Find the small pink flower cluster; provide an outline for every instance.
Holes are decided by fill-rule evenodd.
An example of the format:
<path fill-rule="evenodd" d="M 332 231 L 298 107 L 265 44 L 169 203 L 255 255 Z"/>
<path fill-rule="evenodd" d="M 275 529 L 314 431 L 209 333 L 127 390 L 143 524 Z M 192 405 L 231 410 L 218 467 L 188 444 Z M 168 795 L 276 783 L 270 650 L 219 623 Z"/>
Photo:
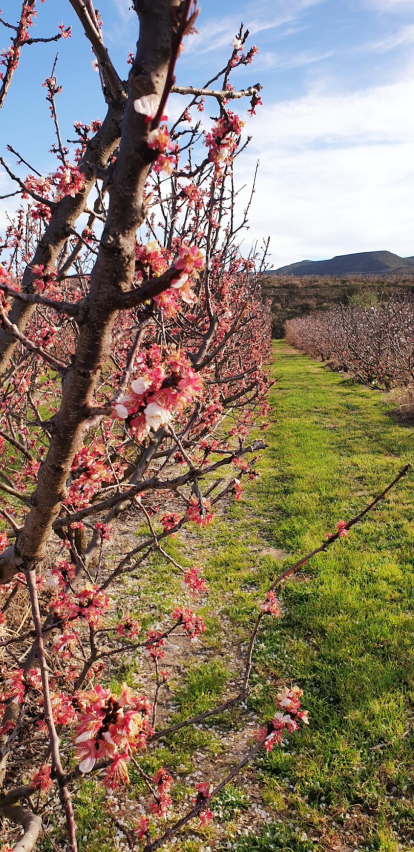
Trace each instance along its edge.
<path fill-rule="evenodd" d="M 347 525 L 347 521 L 341 520 L 336 523 L 336 527 L 338 531 L 338 535 L 340 538 L 344 538 L 348 536 L 349 532 L 350 531 L 346 529 Z"/>
<path fill-rule="evenodd" d="M 102 487 L 104 483 L 109 484 L 115 475 L 121 475 L 125 467 L 124 463 L 114 460 L 109 468 L 107 461 L 107 452 L 103 444 L 97 442 L 83 447 L 74 457 L 71 472 L 71 483 L 68 490 L 67 502 L 78 508 L 83 508 L 88 505 L 93 497 Z"/>
<path fill-rule="evenodd" d="M 339 520 L 335 525 L 337 529 L 337 534 L 339 538 L 343 538 L 347 537 L 349 533 L 349 529 L 346 529 L 347 525 L 347 522 L 343 520 Z M 330 533 L 326 533 L 326 537 L 331 540 L 334 536 L 334 534 Z"/>
<path fill-rule="evenodd" d="M 164 767 L 161 767 L 152 779 L 157 786 L 156 801 L 150 804 L 150 811 L 154 814 L 165 818 L 168 811 L 171 806 L 172 802 L 171 796 L 169 794 L 173 779 L 168 773 Z"/>
<path fill-rule="evenodd" d="M 191 366 L 186 356 L 182 353 L 174 353 L 163 361 L 157 346 L 151 348 L 153 366 L 149 367 L 142 355 L 140 359 L 140 376 L 133 381 L 129 390 L 115 405 L 113 411 L 114 418 L 128 421 L 129 427 L 135 432 L 137 440 L 141 440 L 149 434 L 151 430 L 155 431 L 162 426 L 167 426 L 191 401 L 200 396 L 202 389 L 202 382 Z"/>
<path fill-rule="evenodd" d="M 228 110 L 226 114 L 220 117 L 213 126 L 210 132 L 205 135 L 205 140 L 209 153 L 209 158 L 215 165 L 216 173 L 221 174 L 225 166 L 230 165 L 234 153 L 237 147 L 239 138 L 244 124 L 236 114 Z"/>
<path fill-rule="evenodd" d="M 308 724 L 308 712 L 300 709 L 301 705 L 300 699 L 303 694 L 302 690 L 295 686 L 290 689 L 286 686 L 276 698 L 276 703 L 279 710 L 268 724 L 267 728 L 261 727 L 254 735 L 255 739 L 259 742 L 263 740 L 263 746 L 268 752 L 272 751 L 274 746 L 282 742 L 284 730 L 290 733 L 298 730 L 300 726 L 299 723 Z"/>
<path fill-rule="evenodd" d="M 122 783 L 128 783 L 127 763 L 133 751 L 137 749 L 141 750 L 145 748 L 148 736 L 153 733 L 148 719 L 153 706 L 144 698 L 139 698 L 124 682 L 120 696 L 116 696 L 107 689 L 97 686 L 91 691 L 77 694 L 77 700 L 81 707 L 82 714 L 76 729 L 76 755 L 81 773 L 88 773 L 93 769 L 97 760 L 103 759 L 112 761 L 103 781 L 114 790 Z"/>
<path fill-rule="evenodd" d="M 143 837 L 148 835 L 149 831 L 149 818 L 142 816 L 138 822 L 137 827 L 133 830 L 137 835 L 138 840 L 143 838 Z"/>
<path fill-rule="evenodd" d="M 209 500 L 205 499 L 203 500 L 204 518 L 201 509 L 200 502 L 196 497 L 192 497 L 189 501 L 186 513 L 186 520 L 196 523 L 199 526 L 203 528 L 207 526 L 213 520 L 214 516 L 209 510 L 211 505 Z"/>
<path fill-rule="evenodd" d="M 148 147 L 159 152 L 153 167 L 157 173 L 164 172 L 169 175 L 173 172 L 174 168 L 176 168 L 179 149 L 178 145 L 172 141 L 168 129 L 166 125 L 163 125 L 158 128 L 150 132 L 147 138 L 147 143 Z"/>
<path fill-rule="evenodd" d="M 41 691 L 41 681 L 40 670 L 32 668 L 25 674 L 23 668 L 10 670 L 2 668 L 2 680 L 6 690 L 0 694 L 0 706 L 10 701 L 15 704 L 20 704 L 23 700 L 27 690 Z"/>
<path fill-rule="evenodd" d="M 188 206 L 199 210 L 202 203 L 202 192 L 198 186 L 193 183 L 187 185 L 182 187 L 181 190 L 182 193 L 187 200 Z"/>
<path fill-rule="evenodd" d="M 99 533 L 101 540 L 107 540 L 109 541 L 111 537 L 110 532 L 112 528 L 108 525 L 102 522 L 98 522 L 95 526 L 95 530 Z"/>
<path fill-rule="evenodd" d="M 33 285 L 39 293 L 43 293 L 49 295 L 54 295 L 56 292 L 56 286 L 59 273 L 57 269 L 51 266 L 46 267 L 42 264 L 35 264 L 31 266 L 31 271 L 34 276 Z"/>
<path fill-rule="evenodd" d="M 268 591 L 266 594 L 266 601 L 261 604 L 260 607 L 261 611 L 264 613 L 270 614 L 276 617 L 280 617 L 282 613 L 281 606 L 280 602 L 276 595 L 274 591 Z"/>
<path fill-rule="evenodd" d="M 74 198 L 84 188 L 85 182 L 85 176 L 75 165 L 69 164 L 65 166 L 61 165 L 53 175 L 52 173 L 52 180 L 53 180 L 58 192 L 58 199 L 62 198 L 68 195 Z"/>
<path fill-rule="evenodd" d="M 197 796 L 196 803 L 200 803 L 207 802 L 211 797 L 212 787 L 210 782 L 202 782 L 195 785 L 195 789 L 197 790 Z M 213 817 L 213 813 L 208 807 L 199 812 L 199 816 L 200 822 L 203 826 L 209 824 Z"/>
<path fill-rule="evenodd" d="M 155 303 L 164 310 L 165 317 L 170 318 L 176 314 L 178 307 L 177 296 L 187 304 L 192 304 L 196 299 L 191 287 L 204 265 L 204 257 L 201 251 L 196 245 L 191 246 L 184 242 L 180 244 L 178 257 L 174 264 L 179 273 L 178 277 L 171 280 L 170 288 L 154 298 Z M 172 261 L 173 255 L 169 250 L 161 248 L 157 240 L 153 240 L 144 245 L 136 245 L 135 254 L 138 265 L 138 277 L 142 277 L 142 271 L 149 277 L 157 277 L 166 272 Z"/>
<path fill-rule="evenodd" d="M 75 568 L 74 564 L 70 563 L 63 559 L 58 561 L 56 565 L 51 568 L 47 575 L 47 584 L 52 587 L 59 588 L 65 588 L 68 582 L 71 582 L 75 576 Z"/>
<path fill-rule="evenodd" d="M 207 591 L 207 586 L 205 580 L 200 575 L 202 572 L 202 568 L 198 567 L 193 567 L 186 571 L 184 575 L 184 583 L 193 594 L 198 595 Z"/>
<path fill-rule="evenodd" d="M 164 532 L 168 531 L 172 529 L 177 526 L 181 519 L 179 514 L 175 512 L 170 512 L 164 514 L 161 519 L 161 523 L 163 527 Z"/>
<path fill-rule="evenodd" d="M 128 615 L 124 615 L 122 619 L 118 625 L 116 629 L 117 634 L 121 636 L 125 636 L 129 638 L 133 638 L 139 635 L 141 630 L 141 626 L 139 622 Z"/>
<path fill-rule="evenodd" d="M 109 597 L 95 585 L 88 583 L 83 589 L 75 594 L 70 594 L 65 591 L 59 591 L 55 600 L 51 602 L 51 608 L 57 617 L 64 622 L 72 621 L 79 617 L 83 617 L 90 626 L 97 627 L 100 623 L 103 615 L 109 606 Z"/>
<path fill-rule="evenodd" d="M 152 240 L 145 244 L 136 244 L 135 249 L 135 256 L 137 261 L 144 269 L 147 275 L 151 277 L 162 275 L 168 268 L 170 258 L 165 249 L 161 247 L 157 240 Z"/>
<path fill-rule="evenodd" d="M 63 23 L 58 26 L 58 28 L 60 32 L 61 38 L 65 39 L 70 38 L 72 33 L 72 29 L 69 25 L 66 29 Z"/>
<path fill-rule="evenodd" d="M 78 717 L 74 705 L 75 697 L 66 695 L 60 692 L 61 693 L 53 693 L 51 696 L 53 718 L 56 725 L 72 725 L 76 722 Z M 66 672 L 64 677 L 68 678 L 68 673 Z M 46 728 L 46 723 L 44 720 L 43 724 Z"/>
<path fill-rule="evenodd" d="M 27 190 L 41 196 L 46 199 L 50 199 L 52 193 L 55 188 L 56 194 L 54 200 L 57 201 L 68 195 L 74 197 L 83 190 L 85 183 L 85 175 L 81 173 L 76 165 L 68 164 L 65 166 L 61 165 L 55 172 L 46 177 L 42 176 L 35 177 L 33 174 L 29 174 L 24 183 Z M 27 198 L 27 194 L 23 192 L 23 197 Z M 50 212 L 50 208 L 46 207 Z"/>
<path fill-rule="evenodd" d="M 234 484 L 235 498 L 238 502 L 241 498 L 243 490 L 243 487 L 239 479 L 235 478 L 234 480 Z"/>
<path fill-rule="evenodd" d="M 53 649 L 59 654 L 62 659 L 69 659 L 72 657 L 73 651 L 78 642 L 79 636 L 78 632 L 74 630 L 70 631 L 66 628 L 64 631 L 53 639 Z"/>
<path fill-rule="evenodd" d="M 35 789 L 38 789 L 42 792 L 46 792 L 49 790 L 53 783 L 50 776 L 51 774 L 51 765 L 45 764 L 40 767 L 40 768 L 34 776 L 31 782 Z"/>
<path fill-rule="evenodd" d="M 147 642 L 146 649 L 144 652 L 145 656 L 149 657 L 154 660 L 159 659 L 165 656 L 165 652 L 161 649 L 165 644 L 165 640 L 162 633 L 158 631 L 152 630 L 148 630 L 146 634 L 146 638 Z"/>
<path fill-rule="evenodd" d="M 188 608 L 182 608 L 176 607 L 172 613 L 172 617 L 178 621 L 183 626 L 185 631 L 190 638 L 194 639 L 201 633 L 205 632 L 205 625 L 202 618 Z"/>

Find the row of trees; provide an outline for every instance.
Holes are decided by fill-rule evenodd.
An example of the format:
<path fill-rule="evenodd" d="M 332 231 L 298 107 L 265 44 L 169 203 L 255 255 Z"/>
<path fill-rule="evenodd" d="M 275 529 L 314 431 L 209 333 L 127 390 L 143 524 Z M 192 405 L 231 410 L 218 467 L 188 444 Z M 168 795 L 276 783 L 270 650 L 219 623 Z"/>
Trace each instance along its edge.
<path fill-rule="evenodd" d="M 414 378 L 414 303 L 410 296 L 376 300 L 370 307 L 338 305 L 329 310 L 288 321 L 285 326 L 286 340 L 310 356 L 330 363 L 333 368 L 349 372 L 367 385 L 387 389 L 397 386 L 408 386 Z"/>

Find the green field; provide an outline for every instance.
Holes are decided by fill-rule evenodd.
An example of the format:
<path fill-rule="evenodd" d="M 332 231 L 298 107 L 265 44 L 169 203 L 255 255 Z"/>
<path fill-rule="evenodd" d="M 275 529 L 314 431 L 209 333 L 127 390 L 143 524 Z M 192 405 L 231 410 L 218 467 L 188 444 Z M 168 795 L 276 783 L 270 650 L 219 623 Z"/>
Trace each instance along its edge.
<path fill-rule="evenodd" d="M 346 538 L 307 565 L 304 575 L 286 584 L 282 597 L 287 610 L 282 621 L 269 620 L 256 650 L 251 702 L 260 717 L 273 713 L 273 696 L 281 683 L 297 683 L 304 691 L 304 704 L 311 713 L 311 726 L 281 751 L 275 750 L 257 762 L 265 801 L 275 813 L 275 828 L 261 838 L 240 841 L 237 852 L 274 849 L 305 851 L 313 849 L 409 850 L 414 843 L 413 674 L 413 596 L 414 578 L 413 477 L 412 473 Z M 222 527 L 221 552 L 210 560 L 210 574 L 234 586 L 235 597 L 228 611 L 238 627 L 248 621 L 249 603 L 279 570 L 319 544 L 340 519 L 349 520 L 386 486 L 404 465 L 413 459 L 414 428 L 398 424 L 384 395 L 345 380 L 279 341 L 275 346 L 274 376 L 279 378 L 271 392 L 272 414 L 277 420 L 265 434 L 269 447 L 261 463 L 262 477 L 250 489 L 244 504 L 233 507 L 232 541 L 225 543 L 226 529 Z M 287 551 L 292 557 L 277 561 L 269 555 L 256 557 L 254 574 L 249 573 L 258 539 L 266 546 Z M 209 532 L 212 548 L 219 533 L 212 528 Z M 251 522 L 246 529 L 246 503 Z"/>
<path fill-rule="evenodd" d="M 413 710 L 413 477 L 411 473 L 349 537 L 307 565 L 305 577 L 287 584 L 284 591 L 285 619 L 270 623 L 255 657 L 259 672 L 254 703 L 258 712 L 271 711 L 272 698 L 268 675 L 301 685 L 312 719 L 310 728 L 281 753 L 276 751 L 261 761 L 260 771 L 267 801 L 279 809 L 284 828 L 275 833 L 276 840 L 245 841 L 236 848 L 241 851 L 277 848 L 292 850 L 357 848 L 387 852 L 410 849 L 414 843 Z M 413 428 L 397 424 L 384 395 L 350 383 L 282 343 L 277 343 L 274 373 L 281 378 L 272 390 L 272 406 L 278 421 L 267 434 L 270 445 L 251 504 L 264 540 L 275 547 L 284 549 L 296 557 L 316 546 L 337 520 L 357 514 L 413 456 Z"/>
<path fill-rule="evenodd" d="M 253 767 L 211 806 L 217 819 L 207 828 L 191 825 L 170 849 L 191 852 L 232 849 L 236 852 L 265 852 L 276 848 L 285 852 L 372 850 L 391 852 L 414 848 L 413 669 L 413 474 L 409 475 L 348 537 L 312 561 L 283 588 L 284 618 L 267 620 L 256 645 L 248 712 L 237 710 L 211 721 L 207 726 L 182 731 L 143 754 L 141 763 L 149 773 L 164 763 L 175 777 L 174 798 L 177 803 L 195 790 L 187 780 L 188 771 L 200 770 L 204 779 L 213 773 L 216 781 L 231 764 L 224 756 L 234 732 L 240 737 L 253 711 L 261 722 L 275 713 L 274 699 L 283 684 L 296 684 L 304 690 L 303 706 L 310 711 L 310 726 L 270 754 L 262 753 Z M 168 716 L 174 722 L 209 708 L 236 690 L 240 654 L 270 581 L 297 558 L 320 544 L 339 519 L 349 520 L 369 503 L 413 456 L 414 428 L 397 424 L 385 395 L 349 382 L 280 342 L 275 344 L 274 377 L 278 379 L 271 392 L 270 429 L 264 433 L 269 446 L 259 464 L 261 478 L 248 485 L 240 503 L 233 503 L 202 533 L 196 528 L 181 534 L 167 546 L 185 564 L 203 564 L 211 592 L 203 612 L 208 628 L 202 643 L 183 662 L 183 675 L 172 680 L 170 696 L 175 706 Z M 114 829 L 91 781 L 76 800 L 82 852 L 106 852 L 114 849 Z M 136 616 L 148 606 L 168 614 L 184 593 L 158 556 L 145 577 L 124 583 L 129 596 L 136 594 Z M 138 663 L 131 659 L 118 676 L 134 685 L 140 680 Z M 130 804 L 145 788 L 137 775 L 128 791 Z M 267 827 L 251 802 L 268 812 Z M 45 841 L 45 852 L 59 847 Z M 200 750 L 207 759 L 200 764 Z"/>

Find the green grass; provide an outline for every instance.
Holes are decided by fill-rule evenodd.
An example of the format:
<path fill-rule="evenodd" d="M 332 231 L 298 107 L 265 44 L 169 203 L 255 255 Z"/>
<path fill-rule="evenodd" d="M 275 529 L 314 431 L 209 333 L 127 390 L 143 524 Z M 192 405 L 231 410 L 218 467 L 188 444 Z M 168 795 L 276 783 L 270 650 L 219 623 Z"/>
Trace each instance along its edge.
<path fill-rule="evenodd" d="M 276 817 L 290 820 L 283 837 L 275 822 L 274 848 L 306 850 L 317 842 L 329 848 L 348 831 L 360 849 L 387 852 L 410 848 L 414 837 L 412 729 L 413 701 L 413 552 L 414 536 L 411 474 L 346 538 L 308 564 L 303 575 L 285 585 L 282 597 L 286 609 L 284 619 L 267 621 L 255 651 L 250 704 L 262 719 L 273 713 L 276 694 L 282 683 L 297 683 L 304 691 L 304 705 L 310 710 L 311 726 L 281 749 L 259 759 L 257 764 L 264 800 Z M 392 480 L 398 471 L 413 458 L 413 432 L 394 419 L 386 396 L 347 381 L 278 341 L 273 375 L 281 377 L 271 391 L 271 427 L 265 434 L 269 447 L 261 462 L 261 479 L 247 488 L 243 501 L 230 508 L 230 520 L 216 521 L 199 540 L 205 551 L 206 572 L 219 613 L 230 620 L 236 641 L 243 639 L 267 585 L 286 565 L 319 544 L 339 519 L 350 519 Z M 241 841 L 240 852 L 267 848 L 266 835 Z M 267 546 L 289 552 L 289 557 L 278 560 L 263 552 Z"/>
<path fill-rule="evenodd" d="M 284 618 L 266 620 L 256 645 L 249 703 L 261 721 L 274 714 L 276 694 L 284 684 L 298 684 L 304 691 L 303 706 L 310 710 L 310 727 L 267 755 L 264 750 L 254 765 L 261 795 L 274 821 L 266 829 L 249 818 L 250 835 L 241 837 L 236 821 L 252 799 L 239 778 L 217 801 L 220 827 L 227 833 L 220 849 L 241 852 L 332 850 L 370 852 L 408 852 L 414 841 L 413 629 L 414 535 L 411 473 L 349 536 L 307 564 L 301 575 L 286 584 L 283 591 Z M 414 429 L 396 423 L 385 395 L 348 382 L 279 341 L 272 373 L 279 378 L 271 392 L 271 427 L 264 435 L 269 445 L 260 462 L 261 479 L 248 484 L 241 502 L 233 504 L 204 531 L 191 527 L 191 536 L 180 534 L 167 547 L 184 565 L 203 564 L 210 591 L 208 603 L 200 609 L 208 627 L 194 658 L 184 662 L 184 681 L 172 683 L 172 723 L 216 705 L 237 673 L 230 651 L 245 641 L 269 584 L 287 565 L 320 544 L 339 519 L 349 520 L 391 481 L 404 464 L 413 459 Z M 151 773 L 161 764 L 169 767 L 176 780 L 174 798 L 193 789 L 186 786 L 186 773 L 198 767 L 194 755 L 198 748 L 220 757 L 229 726 L 244 727 L 244 717 L 238 710 L 212 719 L 202 728 L 184 729 L 142 755 L 142 766 Z M 136 616 L 141 618 L 147 602 L 167 616 L 176 603 L 188 600 L 158 555 L 135 582 Z M 106 852 L 113 828 L 103 816 L 103 807 L 86 788 L 77 801 L 78 818 L 85 829 L 84 852 Z M 214 845 L 214 823 L 206 830 L 196 829 L 202 839 L 194 841 L 193 826 L 184 832 L 176 848 L 192 852 Z M 135 660 L 119 675 L 134 684 Z M 132 789 L 142 793 L 142 781 L 131 772 Z M 91 797 L 101 817 L 89 813 Z M 289 554 L 276 559 L 272 547 Z"/>
<path fill-rule="evenodd" d="M 304 703 L 312 716 L 309 730 L 291 740 L 288 747 L 260 758 L 259 769 L 267 803 L 286 814 L 301 836 L 310 824 L 320 840 L 342 831 L 347 816 L 362 849 L 383 850 L 409 849 L 414 838 L 412 723 L 414 690 L 413 667 L 413 480 L 411 475 L 348 537 L 308 564 L 306 575 L 286 584 L 282 597 L 287 611 L 283 620 L 268 622 L 256 650 L 251 703 L 260 715 L 271 714 L 279 682 L 297 683 L 304 691 Z M 262 478 L 250 491 L 248 499 L 252 516 L 251 529 L 270 545 L 288 551 L 294 559 L 318 545 L 341 517 L 348 520 L 368 503 L 413 456 L 413 430 L 398 424 L 390 413 L 386 396 L 349 383 L 282 343 L 276 343 L 275 375 L 281 376 L 271 393 L 272 409 L 277 420 L 266 434 L 270 445 L 262 465 Z M 277 562 L 268 558 L 255 564 L 257 582 L 271 578 L 288 560 Z M 240 851 L 261 849 L 260 841 L 240 845 Z M 284 850 L 308 848 L 286 842 Z"/>

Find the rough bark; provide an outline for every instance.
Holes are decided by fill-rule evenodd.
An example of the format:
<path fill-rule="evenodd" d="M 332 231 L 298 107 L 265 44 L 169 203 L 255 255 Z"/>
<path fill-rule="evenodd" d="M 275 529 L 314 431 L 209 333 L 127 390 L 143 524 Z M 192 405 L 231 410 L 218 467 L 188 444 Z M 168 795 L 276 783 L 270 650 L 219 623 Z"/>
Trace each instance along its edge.
<path fill-rule="evenodd" d="M 108 215 L 95 265 L 91 275 L 84 320 L 80 326 L 78 342 L 74 358 L 63 379 L 61 407 L 54 420 L 47 457 L 39 472 L 37 488 L 31 499 L 32 506 L 14 547 L 14 571 L 31 570 L 42 560 L 53 523 L 59 514 L 73 458 L 80 447 L 86 428 L 94 392 L 102 367 L 110 352 L 111 332 L 121 295 L 131 289 L 135 268 L 135 232 L 145 218 L 144 199 L 145 182 L 155 153 L 145 144 L 150 127 L 144 116 L 134 110 L 134 100 L 154 91 L 161 99 L 166 84 L 172 52 L 174 28 L 174 9 L 180 4 L 175 0 L 155 0 L 134 5 L 140 19 L 140 33 L 136 57 L 129 76 L 127 102 L 124 113 L 119 154 L 108 183 L 109 201 Z M 7 564 L 7 579 L 11 578 L 9 560 Z M 0 583 L 6 580 L 0 572 Z"/>
<path fill-rule="evenodd" d="M 0 814 L 8 819 L 16 825 L 21 825 L 24 830 L 24 833 L 20 840 L 15 843 L 13 847 L 13 852 L 30 852 L 34 848 L 40 833 L 42 825 L 42 819 L 27 808 L 17 804 L 13 804 L 0 806 Z"/>

